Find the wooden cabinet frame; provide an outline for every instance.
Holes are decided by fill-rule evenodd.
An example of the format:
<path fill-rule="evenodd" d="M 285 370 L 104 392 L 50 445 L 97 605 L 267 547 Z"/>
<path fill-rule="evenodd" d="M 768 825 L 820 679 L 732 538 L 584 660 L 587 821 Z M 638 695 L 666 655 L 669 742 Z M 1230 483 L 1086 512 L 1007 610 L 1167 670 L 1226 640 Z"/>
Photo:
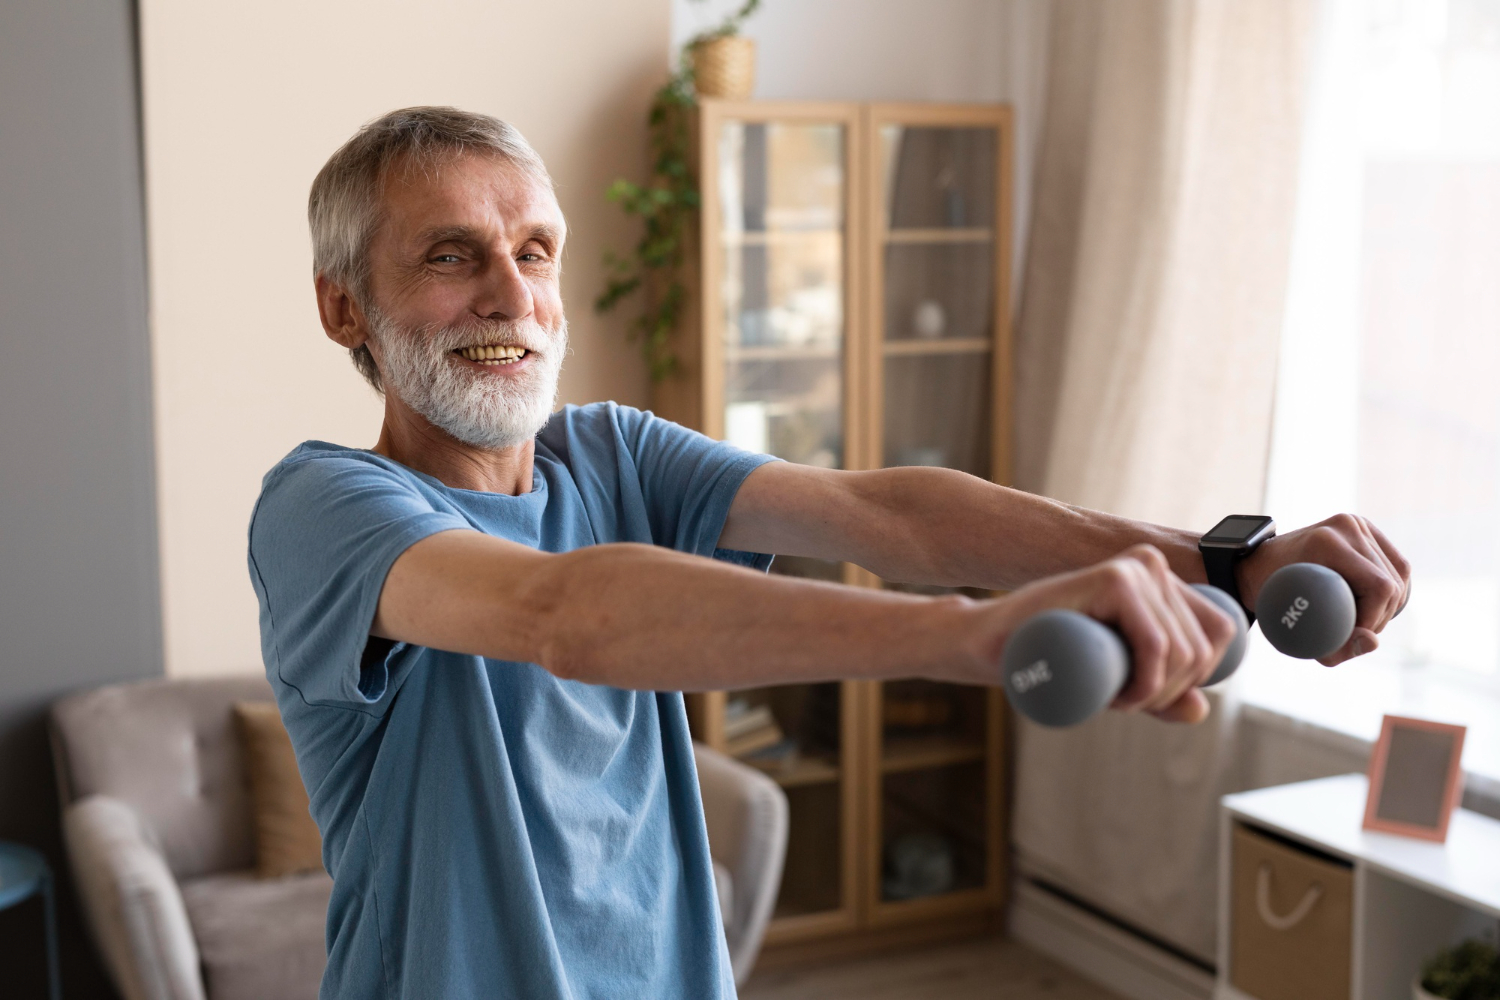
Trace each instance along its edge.
<path fill-rule="evenodd" d="M 719 236 L 708 227 L 720 214 L 718 134 L 724 122 L 835 124 L 845 129 L 842 419 L 844 468 L 859 470 L 882 467 L 884 357 L 934 348 L 886 342 L 884 328 L 884 251 L 887 246 L 879 152 L 883 126 L 984 127 L 996 129 L 993 315 L 991 325 L 991 475 L 1001 483 L 1010 475 L 1012 212 L 1010 199 L 1014 135 L 1010 107 L 996 105 L 876 104 L 704 100 L 693 127 L 702 212 L 691 263 L 693 291 L 687 317 L 673 341 L 679 361 L 678 373 L 654 387 L 653 405 L 660 414 L 722 439 L 725 409 L 722 281 Z M 1005 782 L 1006 704 L 999 687 L 985 691 L 984 777 L 985 867 L 983 886 L 898 903 L 881 899 L 883 743 L 880 682 L 846 681 L 840 685 L 841 907 L 835 910 L 776 919 L 765 939 L 772 952 L 816 949 L 820 940 L 841 951 L 859 940 L 877 946 L 985 926 L 984 916 L 1003 905 L 1006 879 Z M 725 692 L 689 696 L 689 710 L 695 736 L 712 746 L 724 747 Z M 845 565 L 842 578 L 849 585 L 879 587 L 881 582 L 861 568 Z M 957 350 L 984 350 L 971 343 Z"/>

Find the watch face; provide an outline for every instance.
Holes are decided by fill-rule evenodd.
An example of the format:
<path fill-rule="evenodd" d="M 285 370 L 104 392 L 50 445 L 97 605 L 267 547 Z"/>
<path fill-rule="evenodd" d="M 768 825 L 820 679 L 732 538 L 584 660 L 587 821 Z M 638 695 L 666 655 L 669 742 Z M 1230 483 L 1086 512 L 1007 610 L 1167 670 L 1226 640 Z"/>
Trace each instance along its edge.
<path fill-rule="evenodd" d="M 1204 543 L 1233 545 L 1245 543 L 1271 524 L 1273 519 L 1264 515 L 1232 515 L 1223 519 L 1201 538 Z"/>

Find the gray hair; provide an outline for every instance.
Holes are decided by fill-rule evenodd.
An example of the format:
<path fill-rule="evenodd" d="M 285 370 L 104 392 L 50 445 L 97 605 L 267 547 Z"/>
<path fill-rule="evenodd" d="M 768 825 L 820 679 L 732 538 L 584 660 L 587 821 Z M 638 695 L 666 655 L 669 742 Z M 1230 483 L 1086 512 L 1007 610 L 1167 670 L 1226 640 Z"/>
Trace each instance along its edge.
<path fill-rule="evenodd" d="M 329 159 L 313 182 L 307 206 L 312 239 L 314 272 L 345 288 L 368 314 L 373 308 L 368 286 L 370 274 L 369 245 L 381 220 L 379 200 L 384 173 L 398 163 L 406 170 L 430 170 L 460 155 L 475 153 L 495 156 L 552 187 L 552 181 L 542 160 L 516 128 L 492 116 L 464 111 L 452 107 L 422 106 L 396 110 L 367 123 Z M 383 391 L 380 374 L 366 344 L 351 350 L 354 365 L 378 393 Z"/>

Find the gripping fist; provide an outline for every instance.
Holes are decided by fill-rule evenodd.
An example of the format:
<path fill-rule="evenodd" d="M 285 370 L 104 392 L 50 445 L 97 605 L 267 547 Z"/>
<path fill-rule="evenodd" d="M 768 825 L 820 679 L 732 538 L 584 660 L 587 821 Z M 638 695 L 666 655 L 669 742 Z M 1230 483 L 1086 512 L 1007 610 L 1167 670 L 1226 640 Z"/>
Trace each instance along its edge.
<path fill-rule="evenodd" d="M 1252 608 L 1266 579 L 1280 567 L 1297 562 L 1315 562 L 1336 571 L 1349 583 L 1357 602 L 1356 625 L 1348 642 L 1340 650 L 1318 661 L 1329 667 L 1372 651 L 1379 646 L 1378 634 L 1404 607 L 1410 595 L 1410 564 L 1375 525 L 1363 517 L 1341 513 L 1326 520 L 1267 540 L 1237 567 L 1239 591 L 1245 604 Z"/>
<path fill-rule="evenodd" d="M 1012 630 L 1028 617 L 1043 610 L 1059 608 L 1077 611 L 1117 628 L 1131 649 L 1132 669 L 1130 681 L 1110 707 L 1127 711 L 1144 711 L 1168 721 L 1199 722 L 1208 714 L 1208 701 L 1197 687 L 1212 674 L 1236 634 L 1235 623 L 1211 602 L 1175 575 L 1161 551 L 1151 545 L 1137 545 L 1112 559 L 1087 568 L 1037 581 L 993 603 L 1003 630 L 991 639 L 992 663 L 999 663 L 999 653 Z"/>

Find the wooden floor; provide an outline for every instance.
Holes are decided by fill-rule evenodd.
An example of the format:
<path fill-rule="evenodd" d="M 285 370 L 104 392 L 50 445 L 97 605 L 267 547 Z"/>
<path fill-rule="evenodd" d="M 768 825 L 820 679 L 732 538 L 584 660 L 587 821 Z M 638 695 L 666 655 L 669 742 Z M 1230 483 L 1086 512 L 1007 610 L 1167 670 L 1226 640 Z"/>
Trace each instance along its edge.
<path fill-rule="evenodd" d="M 994 938 L 807 967 L 778 969 L 755 974 L 740 992 L 741 1000 L 923 1000 L 1118 1000 L 1117 997 L 1045 957 L 1010 940 Z"/>

